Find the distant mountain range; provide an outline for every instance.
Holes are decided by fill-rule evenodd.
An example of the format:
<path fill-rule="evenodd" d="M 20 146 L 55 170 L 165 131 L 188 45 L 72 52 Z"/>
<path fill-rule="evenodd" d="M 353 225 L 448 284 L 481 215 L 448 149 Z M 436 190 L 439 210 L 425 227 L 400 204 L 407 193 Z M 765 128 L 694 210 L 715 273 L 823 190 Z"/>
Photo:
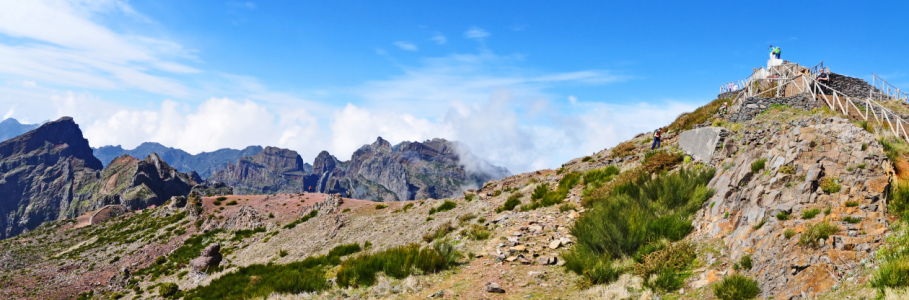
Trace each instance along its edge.
<path fill-rule="evenodd" d="M 20 135 L 37 128 L 41 125 L 39 124 L 22 124 L 17 120 L 12 118 L 8 118 L 0 122 L 0 141 L 4 141 L 9 139 Z"/>
<path fill-rule="evenodd" d="M 181 172 L 190 173 L 195 170 L 201 178 L 206 178 L 218 171 L 225 168 L 229 164 L 237 162 L 242 157 L 246 157 L 256 155 L 264 149 L 260 146 L 249 146 L 241 150 L 231 149 L 226 148 L 211 152 L 204 152 L 194 155 L 180 149 L 164 146 L 158 143 L 150 142 L 146 142 L 131 150 L 124 149 L 120 146 L 105 146 L 94 149 L 94 154 L 105 166 L 115 158 L 124 155 L 128 155 L 140 159 L 146 157 L 152 153 L 157 153 L 162 159 Z"/>

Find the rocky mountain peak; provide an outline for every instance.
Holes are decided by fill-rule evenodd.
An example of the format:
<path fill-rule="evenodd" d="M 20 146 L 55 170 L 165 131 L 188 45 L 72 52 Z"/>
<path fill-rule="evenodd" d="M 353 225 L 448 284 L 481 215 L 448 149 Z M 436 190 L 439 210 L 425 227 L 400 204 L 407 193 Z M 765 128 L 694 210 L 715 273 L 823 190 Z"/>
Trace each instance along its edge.
<path fill-rule="evenodd" d="M 273 147 L 269 146 L 251 158 L 256 163 L 264 165 L 271 169 L 281 172 L 293 172 L 297 171 L 302 172 L 304 169 L 304 162 L 298 153 L 292 150 Z"/>
<path fill-rule="evenodd" d="M 87 139 L 83 138 L 81 130 L 71 117 L 63 117 L 55 121 L 46 123 L 36 129 L 0 143 L 0 160 L 12 157 L 37 153 L 45 153 L 49 159 L 54 160 L 60 157 L 67 157 L 71 156 L 84 162 L 85 166 L 89 168 L 99 170 L 103 167 L 100 161 L 92 155 L 92 150 Z"/>
<path fill-rule="evenodd" d="M 321 151 L 315 159 L 313 165 L 312 175 L 313 174 L 319 175 L 331 172 L 339 163 L 338 159 L 333 156 L 327 151 Z"/>

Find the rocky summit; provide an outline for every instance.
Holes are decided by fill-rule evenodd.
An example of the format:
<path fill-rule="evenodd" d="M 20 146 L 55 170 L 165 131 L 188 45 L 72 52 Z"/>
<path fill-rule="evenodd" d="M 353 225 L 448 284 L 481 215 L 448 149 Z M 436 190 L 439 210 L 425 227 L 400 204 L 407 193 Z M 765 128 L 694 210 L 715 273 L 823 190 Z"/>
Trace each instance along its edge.
<path fill-rule="evenodd" d="M 273 147 L 267 147 L 254 156 L 240 158 L 234 164 L 230 164 L 210 177 L 208 181 L 214 183 L 221 182 L 233 188 L 233 192 L 237 194 L 272 194 L 281 192 L 286 193 L 301 193 L 305 191 L 305 179 L 309 173 L 309 167 L 295 151 Z"/>
<path fill-rule="evenodd" d="M 131 150 L 124 149 L 120 146 L 104 146 L 93 150 L 94 154 L 105 166 L 114 159 L 123 155 L 128 155 L 138 159 L 142 159 L 153 153 L 155 153 L 179 171 L 186 173 L 196 172 L 199 177 L 198 182 L 202 182 L 201 178 L 205 178 L 209 177 L 218 171 L 237 161 L 240 158 L 254 155 L 264 150 L 261 146 L 250 146 L 241 150 L 231 149 L 222 149 L 210 152 L 204 152 L 193 155 L 179 149 L 164 146 L 158 143 L 150 142 L 145 142 Z"/>

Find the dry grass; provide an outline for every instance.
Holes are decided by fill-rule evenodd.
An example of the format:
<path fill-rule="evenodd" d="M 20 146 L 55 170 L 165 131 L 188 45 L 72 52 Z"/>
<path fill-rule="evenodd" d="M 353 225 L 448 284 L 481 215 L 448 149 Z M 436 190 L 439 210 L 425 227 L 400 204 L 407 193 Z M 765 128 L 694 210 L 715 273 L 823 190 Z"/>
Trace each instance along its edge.
<path fill-rule="evenodd" d="M 653 153 L 642 165 L 644 171 L 652 174 L 660 172 L 664 170 L 668 170 L 682 162 L 683 158 L 682 154 L 674 153 L 661 152 Z"/>
<path fill-rule="evenodd" d="M 634 154 L 635 148 L 634 144 L 628 141 L 621 143 L 614 147 L 611 153 L 611 158 L 626 157 Z"/>
<path fill-rule="evenodd" d="M 716 99 L 690 113 L 684 113 L 677 117 L 677 119 L 667 127 L 671 131 L 678 132 L 692 129 L 694 125 L 703 123 L 716 114 L 724 102 L 730 102 L 734 99 Z"/>

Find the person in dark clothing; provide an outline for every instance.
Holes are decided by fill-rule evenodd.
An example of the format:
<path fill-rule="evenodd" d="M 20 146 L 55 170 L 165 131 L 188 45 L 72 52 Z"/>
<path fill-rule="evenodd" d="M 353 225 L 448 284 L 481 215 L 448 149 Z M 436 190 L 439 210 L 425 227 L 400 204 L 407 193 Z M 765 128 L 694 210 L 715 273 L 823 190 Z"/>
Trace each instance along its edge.
<path fill-rule="evenodd" d="M 818 83 L 820 83 L 819 87 L 820 91 L 827 95 L 828 90 L 825 86 L 829 86 L 829 76 L 825 70 L 826 69 L 820 69 L 818 76 L 817 74 L 817 79 Z"/>
<path fill-rule="evenodd" d="M 661 139 L 661 134 L 662 128 L 658 128 L 655 133 L 654 136 L 654 141 L 650 151 L 653 151 L 656 147 L 657 149 L 660 147 Z"/>

